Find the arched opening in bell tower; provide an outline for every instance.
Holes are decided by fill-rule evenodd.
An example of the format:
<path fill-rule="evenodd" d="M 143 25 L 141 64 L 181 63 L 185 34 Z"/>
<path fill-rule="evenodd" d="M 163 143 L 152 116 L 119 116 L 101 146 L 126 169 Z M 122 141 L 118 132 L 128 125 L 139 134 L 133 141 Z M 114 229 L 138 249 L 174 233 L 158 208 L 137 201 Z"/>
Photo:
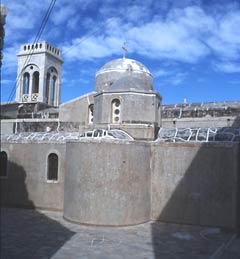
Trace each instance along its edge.
<path fill-rule="evenodd" d="M 36 71 L 33 73 L 33 79 L 32 77 L 33 82 L 32 83 L 33 87 L 32 89 L 32 93 L 38 93 L 39 91 L 39 73 L 40 72 Z"/>
<path fill-rule="evenodd" d="M 57 78 L 56 76 L 53 76 L 51 82 L 51 104 L 54 105 L 55 103 L 56 88 L 56 84 Z"/>
<path fill-rule="evenodd" d="M 58 104 L 59 92 L 58 79 L 58 75 L 57 70 L 53 67 L 52 67 L 48 69 L 46 80 L 46 100 L 49 105 L 57 106 Z"/>
<path fill-rule="evenodd" d="M 23 76 L 23 94 L 29 94 L 30 77 L 29 73 L 27 72 L 25 72 Z"/>

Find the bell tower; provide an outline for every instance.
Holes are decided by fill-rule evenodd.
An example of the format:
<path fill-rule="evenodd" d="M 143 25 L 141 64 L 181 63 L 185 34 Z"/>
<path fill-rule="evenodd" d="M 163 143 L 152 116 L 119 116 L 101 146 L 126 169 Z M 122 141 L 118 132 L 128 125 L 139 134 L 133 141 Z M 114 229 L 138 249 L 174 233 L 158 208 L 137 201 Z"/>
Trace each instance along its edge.
<path fill-rule="evenodd" d="M 58 107 L 60 103 L 61 91 L 61 77 L 63 60 L 61 58 L 61 54 L 59 50 L 53 46 L 48 43 L 44 41 L 33 44 L 23 44 L 18 55 L 18 70 L 16 96 L 16 102 L 20 103 L 33 104 L 41 103 L 47 106 L 51 106 Z"/>

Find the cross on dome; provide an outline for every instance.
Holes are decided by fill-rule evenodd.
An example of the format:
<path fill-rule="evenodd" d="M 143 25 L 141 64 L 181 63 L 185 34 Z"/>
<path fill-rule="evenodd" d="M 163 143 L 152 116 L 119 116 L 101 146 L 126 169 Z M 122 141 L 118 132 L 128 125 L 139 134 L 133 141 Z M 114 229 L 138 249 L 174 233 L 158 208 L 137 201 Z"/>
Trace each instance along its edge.
<path fill-rule="evenodd" d="M 124 42 L 122 47 L 123 51 L 123 57 L 125 60 L 126 56 L 127 49 L 126 46 L 126 42 Z"/>

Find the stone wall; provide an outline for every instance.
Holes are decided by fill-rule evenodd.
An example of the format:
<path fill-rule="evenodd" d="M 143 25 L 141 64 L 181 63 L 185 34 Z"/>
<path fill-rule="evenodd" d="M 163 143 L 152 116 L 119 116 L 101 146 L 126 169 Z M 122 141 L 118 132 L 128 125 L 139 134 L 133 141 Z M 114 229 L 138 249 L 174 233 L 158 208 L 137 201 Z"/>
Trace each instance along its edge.
<path fill-rule="evenodd" d="M 93 104 L 93 97 L 95 93 L 96 92 L 90 92 L 92 93 L 87 94 L 75 99 L 60 105 L 59 110 L 59 120 L 62 122 L 77 122 L 81 124 L 79 125 L 85 126 L 83 125 L 88 125 L 88 113 L 89 113 L 88 109 L 90 104 Z"/>
<path fill-rule="evenodd" d="M 162 118 L 191 118 L 212 117 L 228 117 L 239 116 L 240 110 L 240 101 L 227 101 L 223 102 L 213 102 L 191 103 L 187 103 L 167 105 L 163 105 L 162 110 Z"/>
<path fill-rule="evenodd" d="M 53 118 L 51 119 L 17 119 L 11 120 L 13 119 L 6 120 L 2 120 L 1 123 L 1 134 L 12 134 L 28 132 L 45 132 L 56 131 L 62 127 L 64 126 L 60 125 L 60 124 L 58 119 Z"/>
<path fill-rule="evenodd" d="M 187 128 L 198 127 L 204 128 L 225 127 L 232 127 L 233 125 L 236 127 L 240 127 L 240 120 L 238 116 L 217 117 L 210 117 L 206 116 L 208 117 L 190 118 L 192 117 L 186 118 L 162 118 L 162 127 L 165 128 L 170 128 L 174 127 L 179 128 Z"/>
<path fill-rule="evenodd" d="M 162 105 L 162 127 L 175 127 L 179 128 L 196 127 L 208 128 L 211 127 L 231 127 L 233 124 L 235 127 L 240 126 L 240 121 L 239 117 L 240 113 L 240 101 L 228 101 L 226 102 L 215 102 L 197 103 L 168 105 Z"/>
<path fill-rule="evenodd" d="M 220 226 L 235 229 L 239 226 L 239 189 L 240 188 L 239 181 L 240 176 L 239 165 L 239 144 L 219 143 L 207 143 L 203 144 L 195 143 L 161 143 L 152 146 L 152 159 L 151 163 L 152 173 L 152 219 L 162 221 L 189 224 L 216 226 Z"/>
<path fill-rule="evenodd" d="M 239 143 L 228 142 L 214 143 L 175 143 L 132 141 L 108 140 L 99 139 L 93 140 L 89 139 L 75 140 L 57 142 L 52 138 L 48 141 L 42 141 L 30 138 L 22 140 L 3 141 L 1 150 L 7 152 L 9 160 L 7 178 L 1 178 L 1 201 L 3 205 L 36 207 L 62 210 L 64 205 L 64 217 L 69 220 L 80 223 L 98 225 L 111 225 L 116 226 L 137 224 L 151 220 L 201 225 L 226 227 L 232 229 L 240 228 L 240 148 Z M 48 182 L 46 178 L 48 153 L 58 153 L 59 161 L 59 179 L 57 183 Z M 65 169 L 66 175 L 64 181 Z"/>
<path fill-rule="evenodd" d="M 94 124 L 98 125 L 103 124 L 107 125 L 116 122 L 112 122 L 112 107 L 111 107 L 113 99 L 119 99 L 121 103 L 120 119 L 119 123 L 122 124 L 160 124 L 160 104 L 161 100 L 159 95 L 154 92 L 145 92 L 129 91 L 127 92 L 105 92 L 98 94 L 94 97 L 94 105 L 95 110 L 94 117 Z"/>
<path fill-rule="evenodd" d="M 65 171 L 65 145 L 60 143 L 50 143 L 46 142 L 36 143 L 38 142 L 33 143 L 30 141 L 25 141 L 25 143 L 1 143 L 1 151 L 5 151 L 8 156 L 7 178 L 1 178 L 1 205 L 13 206 L 36 207 L 48 209 L 59 210 L 63 210 L 63 187 Z M 59 160 L 58 181 L 56 182 L 47 181 L 47 158 L 49 153 L 57 153 Z"/>

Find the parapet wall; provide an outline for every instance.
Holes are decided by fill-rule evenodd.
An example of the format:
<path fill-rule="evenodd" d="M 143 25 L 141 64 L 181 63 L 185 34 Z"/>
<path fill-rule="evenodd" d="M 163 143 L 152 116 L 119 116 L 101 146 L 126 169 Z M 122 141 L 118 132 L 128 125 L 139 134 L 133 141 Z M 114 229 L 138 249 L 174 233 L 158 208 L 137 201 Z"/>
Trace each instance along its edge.
<path fill-rule="evenodd" d="M 35 207 L 53 210 L 63 210 L 63 188 L 65 172 L 65 144 L 59 143 L 25 141 L 23 142 L 1 143 L 1 151 L 6 152 L 8 157 L 7 172 L 7 177 L 1 177 L 1 205 L 7 206 L 26 207 L 34 208 Z M 51 181 L 47 181 L 47 158 L 50 153 L 56 153 L 58 156 L 58 181 L 53 182 Z"/>
<path fill-rule="evenodd" d="M 240 171 L 239 164 L 239 144 L 219 143 L 207 143 L 203 144 L 197 143 L 162 143 L 152 145 L 152 158 L 151 162 L 152 174 L 152 220 L 189 224 L 216 226 L 220 226 L 235 229 L 239 226 L 239 186 Z"/>
<path fill-rule="evenodd" d="M 1 203 L 5 205 L 35 207 L 64 210 L 64 217 L 71 221 L 84 224 L 118 226 L 139 224 L 151 220 L 156 220 L 177 223 L 224 227 L 237 230 L 240 224 L 240 146 L 238 142 L 204 143 L 174 143 L 93 139 L 89 140 L 72 140 L 68 142 L 56 134 L 55 138 L 51 137 L 52 140 L 26 140 L 13 140 L 9 142 L 5 139 L 0 149 L 6 152 L 9 158 L 8 167 L 8 174 L 6 178 L 1 178 Z M 59 180 L 54 183 L 48 182 L 46 178 L 47 166 L 47 158 L 50 153 L 57 153 L 59 160 Z"/>

